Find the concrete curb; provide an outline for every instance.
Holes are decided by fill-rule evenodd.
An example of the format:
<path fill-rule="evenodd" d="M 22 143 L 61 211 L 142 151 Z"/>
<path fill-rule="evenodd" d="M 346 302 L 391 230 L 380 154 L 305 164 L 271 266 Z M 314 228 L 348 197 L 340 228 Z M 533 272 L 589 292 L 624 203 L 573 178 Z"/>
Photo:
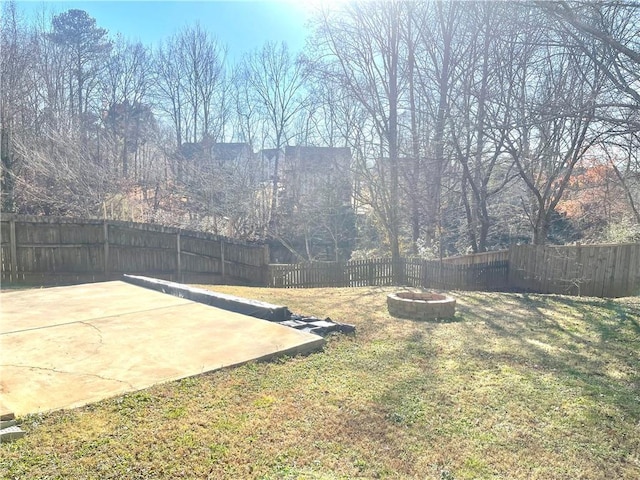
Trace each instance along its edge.
<path fill-rule="evenodd" d="M 254 300 L 187 286 L 183 284 L 146 277 L 125 274 L 123 280 L 128 283 L 197 302 L 260 319 L 276 322 L 288 321 L 291 317 L 291 313 L 286 306 L 280 306 Z"/>
<path fill-rule="evenodd" d="M 288 327 L 322 336 L 335 332 L 347 334 L 355 333 L 355 326 L 334 322 L 329 318 L 322 320 L 318 318 L 292 314 L 286 306 L 280 306 L 260 301 L 188 286 L 183 284 L 148 277 L 129 275 L 125 274 L 123 280 L 128 283 L 211 306 L 280 324 Z"/>

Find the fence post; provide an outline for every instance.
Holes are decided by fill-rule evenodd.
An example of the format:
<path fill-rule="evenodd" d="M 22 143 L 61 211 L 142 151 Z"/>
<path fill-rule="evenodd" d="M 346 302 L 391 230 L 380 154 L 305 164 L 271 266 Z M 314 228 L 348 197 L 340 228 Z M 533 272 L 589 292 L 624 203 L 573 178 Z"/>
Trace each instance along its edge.
<path fill-rule="evenodd" d="M 270 258 L 270 252 L 268 244 L 263 245 L 263 285 L 266 287 L 272 287 L 276 285 L 271 285 Z"/>
<path fill-rule="evenodd" d="M 421 287 L 424 288 L 429 288 L 428 265 L 427 260 L 422 259 L 421 262 Z"/>
<path fill-rule="evenodd" d="M 408 285 L 407 266 L 407 260 L 404 256 L 399 259 L 399 279 L 401 280 L 401 284 L 399 285 Z"/>
<path fill-rule="evenodd" d="M 11 281 L 16 283 L 17 279 L 18 270 L 17 261 L 17 244 L 16 239 L 15 220 L 11 219 L 9 222 L 10 244 L 11 273 Z"/>
<path fill-rule="evenodd" d="M 512 290 L 511 283 L 511 272 L 512 258 L 513 244 L 510 244 L 508 250 L 506 264 L 506 268 L 505 279 L 507 291 L 511 291 Z"/>
<path fill-rule="evenodd" d="M 177 254 L 177 282 L 182 282 L 182 276 L 181 255 L 181 236 L 180 231 L 178 231 L 176 240 Z"/>
<path fill-rule="evenodd" d="M 220 237 L 220 241 L 221 261 L 221 278 L 223 283 L 225 280 L 226 273 L 225 268 L 225 251 L 224 244 L 225 246 L 224 237 Z"/>
<path fill-rule="evenodd" d="M 105 280 L 109 281 L 109 264 L 110 260 L 109 255 L 109 233 L 108 222 L 105 220 L 103 223 L 104 248 L 104 268 Z"/>

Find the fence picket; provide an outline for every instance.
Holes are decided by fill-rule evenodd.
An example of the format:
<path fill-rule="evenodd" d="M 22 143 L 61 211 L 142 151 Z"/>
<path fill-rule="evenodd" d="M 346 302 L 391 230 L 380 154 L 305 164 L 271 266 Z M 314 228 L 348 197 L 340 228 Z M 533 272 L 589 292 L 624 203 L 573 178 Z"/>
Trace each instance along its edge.
<path fill-rule="evenodd" d="M 399 269 L 403 285 L 439 289 L 508 290 L 615 297 L 640 294 L 640 244 L 556 246 L 513 245 L 509 250 L 448 258 L 437 261 L 409 258 L 396 265 L 388 258 L 352 261 L 345 263 L 332 262 L 289 265 L 269 265 L 264 245 L 252 245 L 213 235 L 152 225 L 108 221 L 26 216 L 2 214 L 0 227 L 1 277 L 2 282 L 71 283 L 116 278 L 123 273 L 135 273 L 173 279 L 182 273 L 186 281 L 212 283 L 221 280 L 222 268 L 228 281 L 265 285 L 282 288 L 387 286 L 395 284 L 394 270 Z"/>
<path fill-rule="evenodd" d="M 104 280 L 118 278 L 124 273 L 132 273 L 185 281 L 214 283 L 221 281 L 221 242 L 225 241 L 225 274 L 232 283 L 263 284 L 263 270 L 268 261 L 265 257 L 264 245 L 253 245 L 201 232 L 192 232 L 155 225 L 113 221 L 13 215 L 2 213 L 0 231 L 16 232 L 12 235 L 2 235 L 1 242 L 2 260 L 1 280 L 8 283 L 21 282 L 40 284 L 62 284 Z"/>
<path fill-rule="evenodd" d="M 508 251 L 480 254 L 485 262 L 480 262 L 474 256 L 457 257 L 452 261 L 427 261 L 420 259 L 403 259 L 402 264 L 404 284 L 416 287 L 442 289 L 502 291 L 528 291 L 544 293 L 576 294 L 612 297 L 637 294 L 640 287 L 640 244 L 585 246 L 568 247 L 514 246 Z M 271 266 L 271 279 L 283 279 L 270 285 L 290 288 L 305 288 L 315 286 L 335 287 L 386 286 L 394 284 L 392 259 L 383 259 L 360 260 L 343 263 L 332 262 L 289 266 L 297 272 L 296 276 L 280 274 L 280 266 Z"/>

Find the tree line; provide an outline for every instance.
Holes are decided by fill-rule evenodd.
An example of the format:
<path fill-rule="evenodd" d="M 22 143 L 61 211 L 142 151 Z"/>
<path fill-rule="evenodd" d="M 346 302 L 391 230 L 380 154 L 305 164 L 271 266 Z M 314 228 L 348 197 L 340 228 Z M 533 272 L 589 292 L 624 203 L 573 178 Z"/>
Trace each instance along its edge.
<path fill-rule="evenodd" d="M 518 241 L 540 244 L 598 240 L 638 240 L 640 236 L 640 162 L 638 158 L 640 87 L 640 19 L 638 3 L 625 1 L 481 2 L 397 0 L 353 2 L 319 8 L 312 20 L 306 48 L 292 53 L 285 44 L 269 43 L 231 63 L 226 48 L 204 24 L 189 25 L 154 47 L 109 34 L 84 10 L 71 10 L 26 21 L 15 2 L 3 3 L 1 26 L 1 116 L 2 210 L 22 213 L 119 217 L 199 228 L 246 238 L 298 236 L 303 227 L 279 220 L 278 197 L 282 188 L 281 155 L 287 145 L 350 148 L 356 226 L 353 235 L 359 251 L 431 256 L 486 251 Z M 253 161 L 214 165 L 190 162 L 206 144 L 247 143 L 252 151 L 271 150 L 267 176 Z M 337 206 L 319 202 L 312 214 L 318 217 Z"/>

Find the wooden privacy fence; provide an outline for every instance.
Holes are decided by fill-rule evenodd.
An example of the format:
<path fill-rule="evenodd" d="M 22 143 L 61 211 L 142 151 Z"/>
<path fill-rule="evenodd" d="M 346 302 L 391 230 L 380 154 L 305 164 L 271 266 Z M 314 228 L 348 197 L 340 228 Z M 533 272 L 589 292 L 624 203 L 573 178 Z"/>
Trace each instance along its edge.
<path fill-rule="evenodd" d="M 471 265 L 492 264 L 495 262 L 508 261 L 509 259 L 509 250 L 498 250 L 500 251 L 495 251 L 473 254 L 443 258 L 441 262 L 451 265 L 458 265 L 467 266 Z"/>
<path fill-rule="evenodd" d="M 633 244 L 597 245 L 553 246 L 515 245 L 509 249 L 509 284 L 513 289 L 544 293 L 605 297 L 620 297 L 640 294 L 640 243 Z"/>
<path fill-rule="evenodd" d="M 346 262 L 318 262 L 302 264 L 273 264 L 269 266 L 268 286 L 278 288 L 300 288 L 333 287 L 384 286 L 393 285 L 393 264 L 391 259 L 383 258 L 382 259 L 362 260 Z"/>
<path fill-rule="evenodd" d="M 640 244 L 555 246 L 514 245 L 509 250 L 448 258 L 438 261 L 403 259 L 395 266 L 390 259 L 359 260 L 344 263 L 326 262 L 306 264 L 269 265 L 269 251 L 267 245 L 249 244 L 214 235 L 154 225 L 100 220 L 85 220 L 51 217 L 31 217 L 2 214 L 0 218 L 0 258 L 2 283 L 21 283 L 47 285 L 118 279 L 125 273 L 143 275 L 189 283 L 237 283 L 285 288 L 387 286 L 398 284 L 421 288 L 456 290 L 520 291 L 606 297 L 616 297 L 640 294 Z"/>
<path fill-rule="evenodd" d="M 620 297 L 640 294 L 640 243 L 619 245 L 555 246 L 514 245 L 508 250 L 447 258 L 440 261 L 428 261 L 420 259 L 403 259 L 395 266 L 397 278 L 401 279 L 400 284 L 420 288 L 455 290 L 506 291 L 545 293 L 606 297 Z M 384 286 L 394 285 L 394 266 L 390 259 L 373 259 L 340 263 L 335 262 L 285 265 L 273 265 L 269 266 L 268 286 L 284 288 Z"/>
<path fill-rule="evenodd" d="M 239 283 L 265 285 L 269 259 L 268 246 L 243 243 L 215 235 L 147 224 L 112 221 L 71 219 L 54 217 L 28 217 L 3 214 L 0 220 L 1 282 L 49 285 L 118 279 L 125 273 L 143 275 L 189 283 Z"/>
<path fill-rule="evenodd" d="M 279 288 L 347 287 L 376 286 L 390 286 L 394 285 L 394 265 L 390 258 L 363 260 L 344 262 L 323 262 L 303 264 L 269 265 L 269 286 Z M 418 259 L 402 259 L 395 267 L 399 271 L 395 272 L 401 280 L 401 284 L 415 287 L 468 290 L 493 290 L 505 288 L 507 283 L 508 262 L 503 260 L 480 264 L 458 265 Z"/>
<path fill-rule="evenodd" d="M 445 258 L 441 261 L 406 260 L 406 284 L 415 287 L 451 290 L 496 291 L 505 291 L 509 289 L 508 280 L 509 265 L 507 260 L 493 260 L 486 263 L 473 263 L 465 264 L 447 263 Z"/>

